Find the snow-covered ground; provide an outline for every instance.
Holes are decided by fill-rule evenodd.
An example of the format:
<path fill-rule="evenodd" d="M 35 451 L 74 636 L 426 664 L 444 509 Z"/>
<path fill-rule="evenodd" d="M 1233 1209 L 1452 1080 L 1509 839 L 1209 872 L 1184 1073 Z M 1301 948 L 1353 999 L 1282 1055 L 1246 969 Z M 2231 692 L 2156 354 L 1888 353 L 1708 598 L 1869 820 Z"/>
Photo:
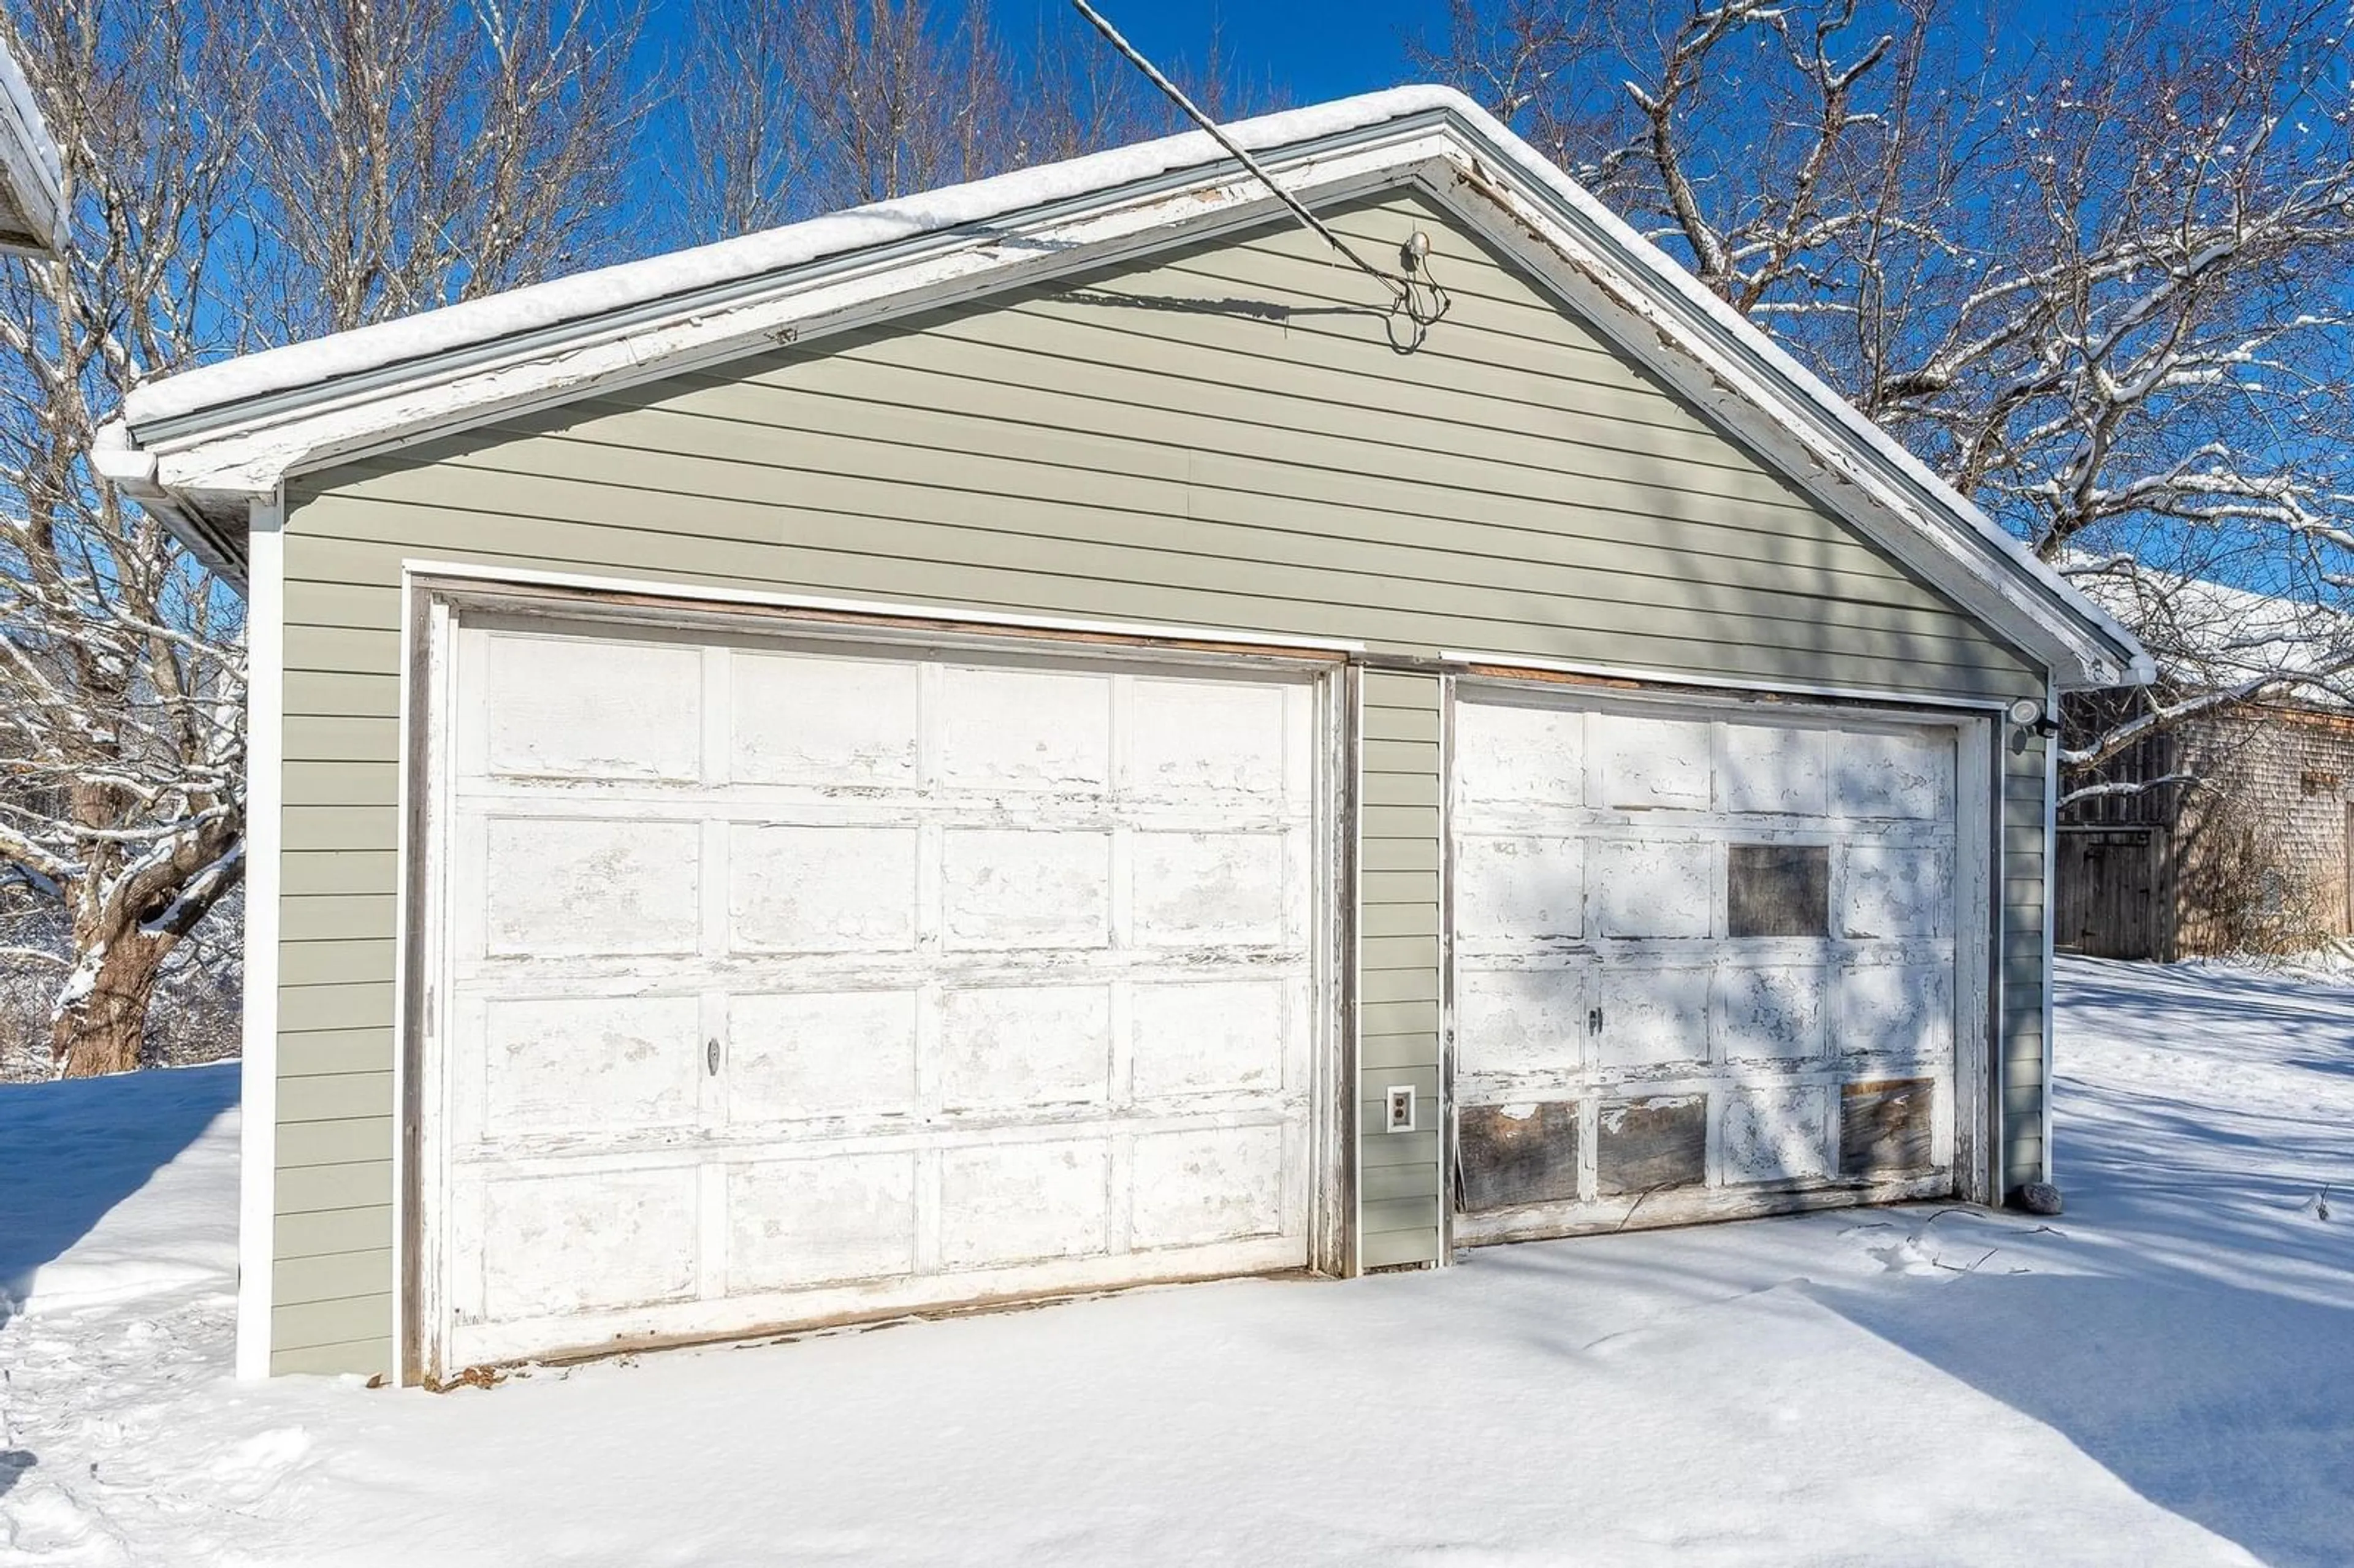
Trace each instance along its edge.
<path fill-rule="evenodd" d="M 2063 991 L 2060 1139 L 2071 1213 L 2056 1224 L 1927 1207 L 1484 1250 L 1455 1270 L 1338 1284 L 1257 1282 L 1183 1288 L 758 1348 L 676 1352 L 439 1396 L 311 1378 L 246 1386 L 228 1381 L 237 1127 L 234 1067 L 196 1068 L 90 1084 L 0 1088 L 0 1288 L 22 1301 L 0 1340 L 0 1563 L 38 1564 L 435 1564 L 1127 1563 L 2354 1563 L 2354 988 L 2234 971 L 2070 963 Z"/>

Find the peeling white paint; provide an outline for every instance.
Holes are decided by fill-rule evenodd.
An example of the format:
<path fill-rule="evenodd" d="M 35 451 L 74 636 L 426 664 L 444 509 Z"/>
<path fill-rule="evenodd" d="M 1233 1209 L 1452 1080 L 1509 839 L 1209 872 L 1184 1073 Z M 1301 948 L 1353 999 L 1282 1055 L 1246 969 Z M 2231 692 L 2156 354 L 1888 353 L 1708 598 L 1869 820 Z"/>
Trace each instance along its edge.
<path fill-rule="evenodd" d="M 728 1285 L 737 1293 L 801 1289 L 819 1285 L 908 1275 L 916 1269 L 917 1157 L 910 1152 L 864 1156 L 836 1153 L 819 1158 L 759 1161 L 730 1166 L 726 1177 Z"/>
<path fill-rule="evenodd" d="M 585 659 L 578 639 L 490 632 L 484 636 L 482 652 L 495 665 L 485 714 L 486 770 L 495 775 L 692 780 L 699 774 L 701 657 L 695 649 L 671 645 L 615 643 Z"/>
<path fill-rule="evenodd" d="M 1469 938 L 1531 942 L 1581 937 L 1585 925 L 1585 845 L 1579 839 L 1532 834 L 1465 834 L 1458 840 L 1456 854 L 1457 919 L 1458 931 Z"/>
<path fill-rule="evenodd" d="M 1753 967 L 1730 965 L 1716 972 L 1715 1055 L 1723 1060 L 1793 1060 L 1819 1056 L 1824 1048 L 1825 973 L 1819 967 Z"/>
<path fill-rule="evenodd" d="M 1458 710 L 1454 750 L 1454 788 L 1458 801 L 1575 806 L 1585 802 L 1585 736 L 1586 715 L 1577 710 L 1500 703 L 1466 704 Z"/>
<path fill-rule="evenodd" d="M 589 1131 L 605 1128 L 692 1126 L 696 1118 L 698 1005 L 693 997 L 607 998 L 524 997 L 490 1001 L 485 1010 L 485 1084 L 482 1122 L 487 1134 Z"/>
<path fill-rule="evenodd" d="M 1728 812 L 1821 816 L 1828 810 L 1832 734 L 1821 729 L 1727 722 L 1723 726 L 1723 753 L 1718 786 L 1720 808 Z"/>
<path fill-rule="evenodd" d="M 949 1269 L 1098 1254 L 1108 1249 L 1109 1146 L 1101 1140 L 981 1146 L 945 1150 L 940 1157 L 941 1261 Z"/>
<path fill-rule="evenodd" d="M 1133 1196 L 1129 1224 L 1129 1245 L 1140 1248 L 1200 1245 L 1281 1232 L 1285 1167 L 1284 1129 L 1278 1126 L 1210 1128 L 1139 1137 L 1133 1148 Z"/>
<path fill-rule="evenodd" d="M 1284 1088 L 1296 1041 L 1304 1045 L 1308 999 L 1302 980 L 1276 979 L 1136 985 L 1128 998 L 1134 1096 L 1140 1101 L 1220 1092 L 1260 1093 Z"/>
<path fill-rule="evenodd" d="M 951 786 L 1101 793 L 1109 784 L 1111 768 L 1111 677 L 1104 674 L 949 666 L 942 673 L 941 779 Z"/>
<path fill-rule="evenodd" d="M 600 819 L 575 820 L 511 816 L 485 821 L 482 888 L 486 898 L 489 954 L 496 956 L 653 955 L 692 953 L 696 947 L 699 915 L 699 834 L 691 825 Z"/>
<path fill-rule="evenodd" d="M 1712 843 L 1699 838 L 1599 838 L 1591 842 L 1588 852 L 1589 908 L 1592 933 L 1603 938 L 1703 938 L 1712 934 L 1721 858 Z"/>
<path fill-rule="evenodd" d="M 1725 1097 L 1722 1141 L 1723 1179 L 1728 1184 L 1827 1176 L 1834 1168 L 1826 1091 L 1819 1088 L 1736 1090 Z"/>
<path fill-rule="evenodd" d="M 1277 833 L 1223 833 L 1197 832 L 1137 834 L 1134 845 L 1134 915 L 1136 940 L 1148 945 L 1274 945 L 1282 942 L 1288 894 L 1284 838 Z"/>
<path fill-rule="evenodd" d="M 1458 1065 L 1463 1072 L 1475 1075 L 1576 1074 L 1585 1065 L 1588 971 L 1585 966 L 1521 969 L 1463 968 L 1458 973 L 1457 1004 Z"/>
<path fill-rule="evenodd" d="M 1594 768 L 1586 787 L 1591 804 L 1625 809 L 1708 808 L 1712 798 L 1711 726 L 1702 723 L 1597 711 L 1588 718 Z"/>
<path fill-rule="evenodd" d="M 795 994 L 739 994 L 728 999 L 726 1121 L 744 1126 L 833 1117 L 912 1116 L 917 1108 L 918 995 L 911 989 L 867 992 Z"/>
<path fill-rule="evenodd" d="M 1956 777 L 1954 729 L 1806 715 L 1786 721 L 1681 704 L 1662 715 L 1620 711 L 1604 695 L 1520 690 L 1458 698 L 1458 772 L 1449 797 L 1455 898 L 1454 1091 L 1458 1104 L 1489 1107 L 1576 1101 L 1590 1145 L 1604 1131 L 1624 1132 L 1633 1105 L 1702 1104 L 1710 1136 L 1692 1202 L 1728 1202 L 1755 1183 L 1821 1181 L 1837 1174 L 1839 1085 L 1863 1078 L 1926 1076 L 1940 1082 L 1939 1158 L 1951 1160 L 1955 1044 Z M 1827 845 L 1828 919 L 1814 935 L 1732 938 L 1727 877 L 1734 845 Z M 1609 1223 L 1626 1198 L 1602 1192 L 1596 1152 L 1585 1150 L 1575 1202 L 1538 1206 L 1563 1224 Z M 1473 1225 L 1530 1228 L 1534 1209 Z"/>
<path fill-rule="evenodd" d="M 1950 842 L 1904 846 L 1851 845 L 1845 853 L 1845 894 L 1839 916 L 1846 935 L 1856 938 L 1917 938 L 1946 935 L 1951 926 L 1952 885 L 1952 849 Z"/>
<path fill-rule="evenodd" d="M 1063 830 L 1010 831 L 953 829 L 943 833 L 944 931 L 949 947 L 963 948 L 1098 947 L 1108 942 L 1112 836 L 1108 833 Z"/>
<path fill-rule="evenodd" d="M 903 950 L 916 941 L 917 834 L 912 827 L 733 825 L 728 829 L 728 944 L 731 949 L 786 952 Z"/>
<path fill-rule="evenodd" d="M 1280 799 L 1285 792 L 1290 745 L 1288 733 L 1295 719 L 1293 705 L 1305 709 L 1307 694 L 1296 685 L 1243 682 L 1224 683 L 1139 677 L 1133 680 L 1127 738 L 1126 788 L 1158 800 L 1187 800 L 1234 796 L 1257 800 Z"/>
<path fill-rule="evenodd" d="M 452 1247 L 480 1267 L 480 1289 L 471 1305 L 462 1292 L 456 1302 L 461 1315 L 493 1319 L 553 1316 L 647 1300 L 684 1300 L 695 1292 L 697 1179 L 692 1167 L 647 1170 L 589 1170 L 557 1176 L 491 1176 L 479 1190 L 477 1229 L 470 1226 L 462 1204 Z"/>
<path fill-rule="evenodd" d="M 730 772 L 738 781 L 861 788 L 904 786 L 917 781 L 920 750 L 919 667 L 913 663 L 771 654 L 738 649 L 730 656 Z"/>
<path fill-rule="evenodd" d="M 1838 809 L 1846 816 L 1946 821 L 1952 812 L 1954 755 L 1951 743 L 1918 734 L 1863 730 L 1840 734 L 1836 748 Z"/>
<path fill-rule="evenodd" d="M 939 1102 L 943 1109 L 1013 1108 L 1109 1098 L 1111 1011 L 1108 987 L 1030 987 L 951 991 L 942 999 L 938 1061 Z"/>

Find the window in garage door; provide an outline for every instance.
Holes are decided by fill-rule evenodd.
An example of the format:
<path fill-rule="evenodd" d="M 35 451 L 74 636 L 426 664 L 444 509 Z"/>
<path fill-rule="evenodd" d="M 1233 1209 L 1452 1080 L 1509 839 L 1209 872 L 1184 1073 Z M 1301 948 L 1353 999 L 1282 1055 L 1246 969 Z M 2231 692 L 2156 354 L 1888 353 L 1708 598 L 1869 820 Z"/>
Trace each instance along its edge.
<path fill-rule="evenodd" d="M 1961 813 L 1960 726 L 1866 716 L 1785 716 L 1763 706 L 1659 708 L 1556 693 L 1463 686 L 1456 706 L 1450 810 L 1454 906 L 1456 1236 L 1475 1242 L 1952 1192 L 1957 1129 L 1957 956 L 1962 932 L 1986 918 Z"/>
<path fill-rule="evenodd" d="M 1320 669 L 1267 661 L 1129 662 L 1013 651 L 797 643 L 473 616 L 456 623 L 448 649 L 437 907 L 447 1029 L 427 1047 L 423 1212 L 429 1361 L 446 1369 L 631 1340 L 712 1335 L 1029 1294 L 1310 1265 L 1331 992 L 1328 710 Z"/>

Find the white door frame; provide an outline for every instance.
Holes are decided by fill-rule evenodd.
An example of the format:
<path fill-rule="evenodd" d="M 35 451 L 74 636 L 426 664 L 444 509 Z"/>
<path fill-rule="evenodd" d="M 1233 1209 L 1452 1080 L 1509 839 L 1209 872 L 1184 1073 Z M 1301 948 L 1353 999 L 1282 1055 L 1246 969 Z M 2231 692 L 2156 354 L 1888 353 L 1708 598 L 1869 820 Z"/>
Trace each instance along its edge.
<path fill-rule="evenodd" d="M 448 879 L 456 769 L 451 728 L 437 719 L 456 706 L 455 626 L 465 615 L 534 616 L 573 626 L 680 630 L 899 651 L 951 650 L 1155 667 L 1258 668 L 1315 673 L 1319 775 L 1315 917 L 1310 1213 L 1302 1215 L 1311 1271 L 1339 1276 L 1348 1269 L 1354 1233 L 1348 1181 L 1354 1047 L 1347 1023 L 1354 979 L 1349 810 L 1352 716 L 1348 697 L 1353 645 L 1204 630 L 1056 620 L 963 609 L 867 605 L 812 597 L 699 590 L 675 584 L 573 578 L 546 572 L 497 575 L 412 563 L 404 568 L 404 629 L 413 654 L 402 674 L 404 866 L 409 874 L 398 914 L 403 980 L 397 992 L 396 1102 L 404 1111 L 396 1148 L 396 1342 L 402 1383 L 439 1386 L 466 1370 L 449 1363 L 446 1236 L 451 1170 L 446 1047 L 451 932 Z"/>
<path fill-rule="evenodd" d="M 1734 715 L 1759 720 L 1879 722 L 1951 731 L 1956 743 L 1956 903 L 1953 1195 L 1967 1202 L 1988 1203 L 1999 1190 L 2002 1098 L 1997 1075 L 1999 1060 L 1998 982 L 2001 905 L 1998 896 L 2001 788 L 1997 745 L 2002 705 L 1999 700 L 1909 699 L 1784 684 L 1749 689 L 1730 682 L 1703 684 L 1691 678 L 1650 678 L 1618 670 L 1608 678 L 1487 661 L 1479 669 L 1449 675 L 1442 703 L 1445 753 L 1452 758 L 1458 703 L 1464 689 L 1545 694 L 1564 707 L 1595 707 L 1716 719 Z M 1457 1061 L 1457 951 L 1453 899 L 1455 779 L 1451 765 L 1442 784 L 1443 882 L 1442 1100 L 1453 1107 Z M 1445 1127 L 1443 1218 L 1451 1247 L 1456 1219 L 1456 1136 L 1451 1115 Z"/>

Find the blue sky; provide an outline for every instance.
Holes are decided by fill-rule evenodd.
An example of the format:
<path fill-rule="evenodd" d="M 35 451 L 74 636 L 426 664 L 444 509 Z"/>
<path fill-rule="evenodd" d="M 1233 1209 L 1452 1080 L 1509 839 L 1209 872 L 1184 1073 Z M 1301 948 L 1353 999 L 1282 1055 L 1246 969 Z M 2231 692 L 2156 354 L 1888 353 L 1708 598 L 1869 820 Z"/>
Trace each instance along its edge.
<path fill-rule="evenodd" d="M 1196 86 L 1183 64 L 1200 62 L 1214 25 L 1222 28 L 1225 48 L 1243 76 L 1262 88 L 1272 83 L 1281 103 L 1308 103 L 1394 85 L 1410 78 L 1404 41 L 1414 31 L 1435 33 L 1444 26 L 1446 0 L 1092 0 L 1113 24 L 1158 63 L 1175 71 L 1183 86 Z M 1029 33 L 1030 4 L 1044 26 L 1094 37 L 1066 0 L 1002 0 L 993 9 L 1009 42 L 1018 47 Z M 648 34 L 657 50 L 675 43 L 696 0 L 655 0 Z"/>
<path fill-rule="evenodd" d="M 1136 45 L 1157 61 L 1183 56 L 1197 59 L 1214 23 L 1221 27 L 1225 48 L 1252 79 L 1273 79 L 1294 102 L 1307 103 L 1390 86 L 1409 76 L 1402 38 L 1416 30 L 1436 33 L 1443 26 L 1446 12 L 1442 0 L 1346 0 L 1340 4 L 1283 0 L 1257 4 L 1236 0 L 1090 0 Z M 1075 26 L 1084 25 L 1067 5 L 1054 5 Z"/>

